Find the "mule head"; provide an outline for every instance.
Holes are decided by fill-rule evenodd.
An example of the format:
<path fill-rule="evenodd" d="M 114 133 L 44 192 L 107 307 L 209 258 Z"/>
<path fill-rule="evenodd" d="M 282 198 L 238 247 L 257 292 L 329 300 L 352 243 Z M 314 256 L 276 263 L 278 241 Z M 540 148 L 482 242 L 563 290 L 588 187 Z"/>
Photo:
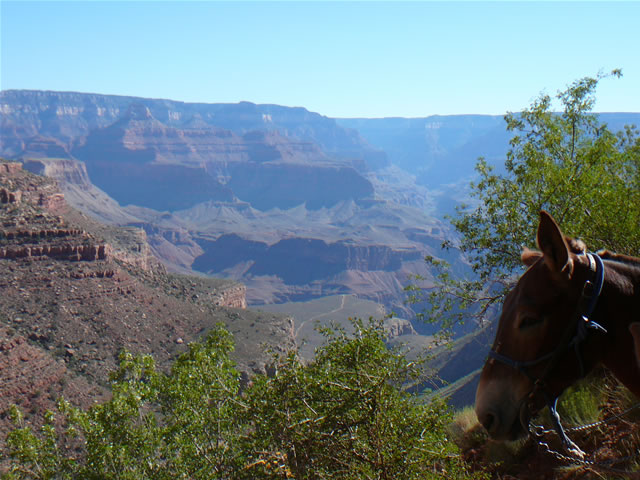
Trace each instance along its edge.
<path fill-rule="evenodd" d="M 524 264 L 529 267 L 506 297 L 503 306 L 493 347 L 493 351 L 505 358 L 528 366 L 521 368 L 490 357 L 483 368 L 476 394 L 476 415 L 492 438 L 499 440 L 513 440 L 525 435 L 530 418 L 545 406 L 545 394 L 556 397 L 580 376 L 578 360 L 568 352 L 562 356 L 552 372 L 548 372 L 549 361 L 536 361 L 554 352 L 565 333 L 575 321 L 576 306 L 589 271 L 588 261 L 583 254 L 586 248 L 582 242 L 566 238 L 552 217 L 547 212 L 541 212 L 537 235 L 537 243 L 540 251 L 524 250 L 521 257 Z M 535 379 L 541 379 L 544 383 L 544 393 L 534 386 Z"/>

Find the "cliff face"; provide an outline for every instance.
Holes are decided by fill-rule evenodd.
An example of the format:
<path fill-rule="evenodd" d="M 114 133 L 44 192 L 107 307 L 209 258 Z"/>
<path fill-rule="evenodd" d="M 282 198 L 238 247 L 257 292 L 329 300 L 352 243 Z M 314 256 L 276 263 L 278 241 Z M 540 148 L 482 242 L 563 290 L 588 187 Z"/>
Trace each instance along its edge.
<path fill-rule="evenodd" d="M 273 208 L 288 209 L 303 204 L 310 209 L 318 209 L 324 207 L 330 207 L 344 200 L 365 198 L 373 195 L 373 188 L 370 182 L 362 176 L 353 168 L 328 165 L 307 165 L 276 163 L 272 164 L 252 163 L 245 165 L 235 165 L 228 168 L 230 175 L 229 186 L 239 199 L 250 203 L 253 207 L 263 211 Z"/>
<path fill-rule="evenodd" d="M 9 424 L 4 411 L 8 404 L 17 403 L 29 409 L 29 415 L 41 416 L 60 394 L 76 404 L 88 404 L 106 394 L 100 386 L 116 366 L 117 353 L 123 348 L 136 353 L 152 353 L 160 366 L 165 367 L 190 342 L 205 334 L 214 323 L 222 322 L 233 332 L 237 343 L 235 358 L 242 372 L 263 371 L 270 358 L 260 346 L 266 343 L 276 351 L 284 353 L 295 346 L 290 320 L 287 316 L 246 311 L 246 287 L 234 281 L 171 275 L 152 257 L 145 230 L 136 227 L 116 228 L 100 224 L 68 206 L 53 180 L 23 170 L 20 164 L 0 162 L 0 187 L 7 201 L 0 202 L 0 286 L 2 310 L 0 316 L 0 442 Z"/>
<path fill-rule="evenodd" d="M 421 259 L 421 253 L 418 249 L 395 250 L 388 246 L 358 246 L 343 242 L 327 243 L 320 239 L 298 238 L 284 239 L 272 245 L 260 242 L 245 240 L 236 235 L 225 235 L 214 241 L 198 240 L 205 253 L 195 259 L 193 268 L 200 271 L 216 273 L 223 271 L 241 263 L 252 263 L 247 271 L 247 275 L 275 275 L 281 278 L 285 283 L 301 285 L 335 275 L 345 270 L 372 271 L 394 271 L 399 270 L 403 261 L 412 261 Z"/>
<path fill-rule="evenodd" d="M 184 209 L 205 201 L 231 201 L 236 197 L 260 209 L 289 208 L 306 202 L 312 208 L 331 205 L 346 198 L 361 198 L 373 194 L 373 187 L 350 163 L 330 158 L 314 144 L 284 137 L 276 132 L 249 132 L 239 136 L 232 131 L 211 127 L 181 129 L 165 125 L 153 117 L 149 109 L 140 104 L 133 104 L 123 117 L 109 127 L 93 131 L 71 150 L 73 155 L 86 162 L 91 177 L 97 186 L 108 193 L 122 204 L 133 204 L 161 210 L 173 210 Z"/>
<path fill-rule="evenodd" d="M 66 204 L 64 201 L 64 197 L 55 184 L 42 180 L 36 178 L 32 178 L 24 172 L 20 163 L 10 162 L 2 162 L 0 158 L 0 204 L 16 204 L 16 211 L 20 210 L 24 205 L 24 208 L 31 209 L 41 207 L 51 212 L 63 212 L 66 208 Z M 23 218 L 19 224 L 26 224 Z"/>
<path fill-rule="evenodd" d="M 275 105 L 258 105 L 247 102 L 236 104 L 202 104 L 119 96 L 61 92 L 12 90 L 0 92 L 0 112 L 2 120 L 1 153 L 7 156 L 20 155 L 20 146 L 37 135 L 56 139 L 68 148 L 76 139 L 87 136 L 91 131 L 109 126 L 123 117 L 133 104 L 139 105 L 138 111 L 146 111 L 164 125 L 182 129 L 215 127 L 231 131 L 238 135 L 253 131 L 279 131 L 284 136 L 319 145 L 322 150 L 332 156 L 348 159 L 356 165 L 364 165 L 369 159 L 380 165 L 385 164 L 384 153 L 369 146 L 356 131 L 341 127 L 333 120 L 302 108 L 292 108 Z"/>
<path fill-rule="evenodd" d="M 91 261 L 117 259 L 124 263 L 148 271 L 162 267 L 153 258 L 143 230 L 128 229 L 124 243 L 114 248 L 97 235 L 82 228 L 74 228 L 64 219 L 78 216 L 68 206 L 56 183 L 44 177 L 34 175 L 22 169 L 22 165 L 17 163 L 0 163 L 0 203 L 8 204 L 2 212 L 2 228 L 0 228 L 0 259 L 12 259 L 46 257 L 53 259 L 67 261 Z M 37 162 L 29 163 L 35 169 L 49 170 L 62 176 L 66 173 L 82 177 L 82 170 L 69 169 L 57 162 L 50 164 Z"/>
<path fill-rule="evenodd" d="M 231 105 L 203 105 L 154 100 L 65 93 L 7 91 L 0 95 L 3 140 L 0 144 L 0 154 L 24 158 L 61 157 L 83 159 L 93 183 L 123 205 L 132 204 L 160 210 L 181 210 L 205 201 L 230 201 L 237 197 L 261 209 L 287 208 L 307 202 L 310 208 L 329 206 L 347 198 L 359 199 L 372 195 L 374 187 L 362 174 L 367 169 L 366 158 L 373 158 L 379 164 L 381 152 L 375 152 L 353 132 L 339 127 L 334 121 L 302 109 L 247 104 Z M 84 178 L 66 178 L 65 183 L 84 182 Z"/>
<path fill-rule="evenodd" d="M 242 309 L 247 308 L 246 291 L 246 286 L 239 284 L 234 284 L 218 289 L 213 296 L 212 301 L 215 305 L 225 306 L 229 307 Z"/>
<path fill-rule="evenodd" d="M 133 204 L 161 210 L 173 210 L 188 207 L 206 200 L 231 200 L 233 195 L 230 189 L 208 174 L 205 159 L 211 156 L 219 156 L 224 161 L 234 157 L 233 139 L 229 140 L 226 136 L 227 132 L 221 132 L 215 129 L 189 131 L 179 130 L 162 124 L 152 117 L 148 109 L 140 104 L 133 104 L 123 117 L 110 126 L 92 131 L 71 150 L 74 156 L 86 162 L 89 174 L 96 186 L 105 191 L 122 205 Z"/>
<path fill-rule="evenodd" d="M 66 158 L 47 158 L 43 157 L 33 158 L 29 157 L 23 159 L 23 168 L 33 173 L 55 179 L 68 203 L 102 222 L 112 224 L 127 224 L 138 219 L 124 210 L 119 204 L 92 183 L 90 179 L 84 163 L 79 161 Z"/>
<path fill-rule="evenodd" d="M 394 248 L 384 245 L 357 245 L 350 241 L 327 242 L 319 239 L 303 238 L 284 239 L 272 244 L 246 239 L 234 234 L 222 236 L 214 241 L 195 237 L 204 252 L 194 260 L 192 267 L 196 270 L 214 275 L 241 279 L 248 286 L 247 295 L 249 301 L 254 304 L 307 300 L 326 295 L 353 294 L 381 303 L 398 312 L 411 313 L 403 303 L 405 287 L 411 274 L 419 272 L 425 274 L 423 258 L 426 251 L 416 246 L 409 248 Z"/>
<path fill-rule="evenodd" d="M 71 184 L 86 190 L 90 189 L 92 185 L 84 164 L 70 159 L 56 158 L 26 158 L 23 163 L 23 168 L 35 174 L 48 177 L 57 181 L 59 185 Z"/>

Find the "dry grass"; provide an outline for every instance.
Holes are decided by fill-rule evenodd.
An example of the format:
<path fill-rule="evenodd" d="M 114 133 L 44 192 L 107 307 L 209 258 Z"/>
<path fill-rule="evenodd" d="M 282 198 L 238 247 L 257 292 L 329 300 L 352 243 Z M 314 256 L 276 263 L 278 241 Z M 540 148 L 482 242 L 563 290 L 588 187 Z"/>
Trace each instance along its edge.
<path fill-rule="evenodd" d="M 602 419 L 610 419 L 604 424 L 585 431 L 569 432 L 569 436 L 587 453 L 587 460 L 598 462 L 610 462 L 612 469 L 586 466 L 557 459 L 529 438 L 516 442 L 501 443 L 490 440 L 484 430 L 478 423 L 472 407 L 467 407 L 456 414 L 450 428 L 451 439 L 458 445 L 471 468 L 497 479 L 504 478 L 566 480 L 589 479 L 608 480 L 628 478 L 640 480 L 640 407 L 618 418 L 614 418 L 638 403 L 638 399 L 609 374 L 601 371 L 592 377 L 589 381 L 570 390 L 561 401 L 563 408 L 563 422 L 566 426 L 590 423 Z M 562 448 L 555 433 L 550 433 L 543 438 L 553 449 L 561 452 Z M 549 427 L 547 409 L 535 421 Z"/>

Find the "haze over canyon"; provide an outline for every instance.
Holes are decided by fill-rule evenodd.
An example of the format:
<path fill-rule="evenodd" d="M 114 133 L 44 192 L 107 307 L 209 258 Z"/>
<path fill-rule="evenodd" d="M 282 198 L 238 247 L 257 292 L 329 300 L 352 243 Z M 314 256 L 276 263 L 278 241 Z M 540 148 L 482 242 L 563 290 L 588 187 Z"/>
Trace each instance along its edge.
<path fill-rule="evenodd" d="M 299 108 L 249 104 L 200 104 L 139 98 L 63 92 L 11 90 L 0 93 L 1 130 L 0 156 L 23 161 L 28 170 L 58 179 L 69 203 L 103 221 L 145 229 L 155 255 L 173 271 L 187 273 L 196 272 L 238 280 L 246 284 L 249 304 L 274 303 L 350 293 L 385 304 L 390 309 L 409 315 L 403 291 L 413 273 L 430 277 L 423 261 L 424 255 L 445 256 L 459 273 L 465 271 L 465 262 L 455 249 L 443 253 L 439 245 L 453 234 L 441 214 L 451 212 L 454 204 L 464 199 L 464 189 L 479 155 L 499 166 L 507 148 L 508 136 L 501 117 L 476 115 L 406 119 L 333 119 Z M 608 114 L 603 117 L 615 128 L 637 120 L 637 114 Z"/>
<path fill-rule="evenodd" d="M 293 345 L 297 334 L 313 337 L 312 320 L 359 309 L 413 319 L 404 289 L 418 273 L 428 286 L 432 275 L 423 258 L 427 255 L 447 259 L 456 275 L 469 274 L 468 264 L 455 246 L 455 235 L 443 216 L 464 199 L 477 157 L 481 156 L 500 169 L 509 143 L 502 117 L 477 115 L 402 119 L 333 119 L 299 108 L 250 104 L 200 104 L 140 98 L 64 92 L 10 90 L 0 93 L 0 157 L 22 164 L 22 169 L 56 179 L 63 195 L 44 193 L 42 203 L 34 193 L 51 188 L 17 172 L 7 177 L 3 201 L 57 212 L 67 203 L 106 226 L 67 213 L 60 220 L 35 211 L 16 211 L 7 222 L 5 257 L 26 259 L 20 274 L 30 286 L 32 259 L 55 258 L 51 272 L 60 267 L 59 259 L 92 257 L 96 271 L 63 266 L 63 278 L 90 277 L 86 298 L 94 298 L 100 288 L 115 292 L 119 300 L 93 314 L 70 298 L 74 315 L 100 318 L 114 312 L 139 310 L 127 297 L 141 291 L 146 316 L 163 319 L 162 310 L 150 305 L 171 305 L 175 300 L 153 300 L 154 295 L 179 294 L 176 307 L 195 320 L 166 321 L 157 337 L 148 332 L 142 350 L 172 352 L 163 335 L 182 339 L 196 335 L 203 307 L 243 307 L 335 297 L 297 310 L 329 309 L 297 320 L 253 314 L 220 313 L 237 335 L 246 335 L 239 361 L 248 370 L 265 368 L 263 359 L 256 365 L 252 348 L 267 339 L 277 345 Z M 36 311 L 28 330 L 41 343 L 74 352 L 84 341 L 69 330 L 66 309 L 58 328 L 74 341 L 50 338 Z M 474 371 L 485 349 L 468 342 L 460 346 L 458 362 L 444 362 L 452 372 L 442 369 L 442 378 L 453 381 Z M 394 337 L 432 333 L 433 326 L 396 320 L 389 327 Z M 6 285 L 15 295 L 16 328 L 25 327 L 21 310 L 30 311 L 17 280 Z M 614 130 L 639 121 L 640 114 L 601 114 Z M 93 379 L 113 362 L 84 360 L 79 371 Z M 226 279 L 227 283 L 204 287 L 205 275 Z M 181 280 L 168 272 L 201 276 L 201 280 Z M 50 231 L 66 240 L 41 244 Z M 86 354 L 99 350 L 102 359 L 106 350 L 93 343 Z M 43 274 L 60 293 L 65 288 Z M 35 238 L 31 222 L 42 223 Z M 51 311 L 61 308 L 59 300 L 52 300 Z M 444 240 L 452 242 L 453 248 L 442 250 Z M 59 222 L 82 226 L 61 228 Z M 353 303 L 352 297 L 373 303 Z M 104 319 L 118 333 L 121 328 Z M 481 344 L 491 337 L 485 332 Z"/>

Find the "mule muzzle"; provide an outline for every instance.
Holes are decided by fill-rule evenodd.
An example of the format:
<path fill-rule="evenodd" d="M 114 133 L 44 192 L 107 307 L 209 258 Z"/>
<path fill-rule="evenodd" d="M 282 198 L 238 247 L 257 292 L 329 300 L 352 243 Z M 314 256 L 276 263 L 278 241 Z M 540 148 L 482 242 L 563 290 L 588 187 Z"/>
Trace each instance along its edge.
<path fill-rule="evenodd" d="M 527 400 L 519 403 L 512 403 L 505 405 L 495 404 L 484 406 L 477 404 L 476 409 L 476 413 L 478 420 L 486 430 L 492 439 L 500 441 L 510 441 L 519 439 L 527 435 L 529 421 L 531 417 L 530 409 Z"/>

